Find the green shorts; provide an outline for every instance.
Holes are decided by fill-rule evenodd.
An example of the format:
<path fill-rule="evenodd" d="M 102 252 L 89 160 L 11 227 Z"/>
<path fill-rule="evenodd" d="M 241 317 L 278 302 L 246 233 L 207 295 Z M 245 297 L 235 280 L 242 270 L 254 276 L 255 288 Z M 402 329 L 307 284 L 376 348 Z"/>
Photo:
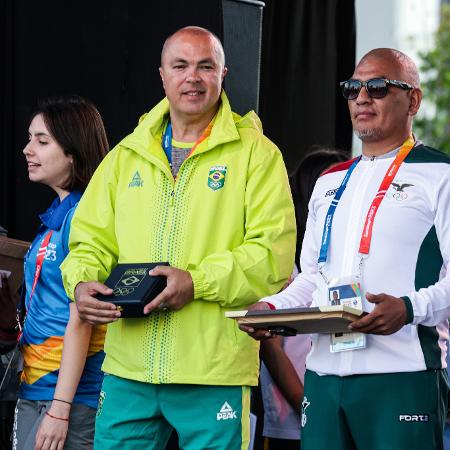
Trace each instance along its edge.
<path fill-rule="evenodd" d="M 305 377 L 305 392 L 302 407 L 302 450 L 443 450 L 443 431 L 447 410 L 448 379 L 446 370 L 428 370 L 430 371 L 348 376 L 319 376 L 315 372 L 307 371 Z"/>
<path fill-rule="evenodd" d="M 167 384 L 151 384 L 125 379 L 107 374 L 104 379 L 96 419 L 94 448 L 100 450 L 139 450 L 164 449 L 173 428 L 178 432 L 180 448 L 188 450 L 211 449 L 236 450 L 247 449 L 249 444 L 250 387 Z"/>

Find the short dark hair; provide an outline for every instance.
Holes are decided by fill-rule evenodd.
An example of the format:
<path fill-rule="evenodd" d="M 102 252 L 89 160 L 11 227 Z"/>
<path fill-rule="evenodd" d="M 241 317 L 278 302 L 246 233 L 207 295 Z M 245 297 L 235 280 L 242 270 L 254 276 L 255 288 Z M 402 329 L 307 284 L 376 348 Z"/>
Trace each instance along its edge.
<path fill-rule="evenodd" d="M 76 95 L 49 97 L 40 101 L 36 109 L 32 114 L 30 123 L 36 115 L 42 115 L 45 125 L 52 136 L 61 147 L 66 155 L 71 155 L 73 160 L 70 176 L 66 183 L 60 188 L 70 191 L 77 190 L 84 191 L 98 165 L 109 150 L 108 142 L 103 122 L 100 114 L 94 105 L 88 100 Z"/>

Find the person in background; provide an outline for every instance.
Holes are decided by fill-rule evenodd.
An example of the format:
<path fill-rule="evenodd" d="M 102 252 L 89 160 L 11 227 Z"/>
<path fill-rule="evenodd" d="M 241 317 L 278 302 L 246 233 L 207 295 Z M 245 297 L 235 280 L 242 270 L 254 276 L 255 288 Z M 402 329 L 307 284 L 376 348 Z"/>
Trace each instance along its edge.
<path fill-rule="evenodd" d="M 57 196 L 47 211 L 40 215 L 41 223 L 37 234 L 25 258 L 25 290 L 24 303 L 21 307 L 25 317 L 19 343 L 23 358 L 23 368 L 18 401 L 16 406 L 12 445 L 14 450 L 92 449 L 93 443 L 95 416 L 102 379 L 101 365 L 104 357 L 103 349 L 104 331 L 102 327 L 93 327 L 79 318 L 76 307 L 68 298 L 64 291 L 59 267 L 69 251 L 68 241 L 72 217 L 83 192 L 96 168 L 108 151 L 108 143 L 101 116 L 92 103 L 78 96 L 51 97 L 41 102 L 32 116 L 28 131 L 29 141 L 24 150 L 30 180 L 44 184 L 51 188 Z"/>
<path fill-rule="evenodd" d="M 260 355 L 263 362 L 261 366 L 260 380 L 264 410 L 264 427 L 263 434 L 267 439 L 267 445 L 266 450 L 298 450 L 300 446 L 300 418 L 306 355 L 310 351 L 311 341 L 309 335 L 299 335 L 287 338 L 275 335 L 272 339 L 261 342 Z M 297 227 L 296 264 L 292 277 L 296 276 L 300 267 L 299 256 L 306 226 L 308 211 L 308 204 L 316 182 L 320 175 L 329 168 L 348 159 L 348 155 L 343 151 L 332 149 L 325 148 L 313 150 L 303 158 L 289 179 L 294 202 Z"/>
<path fill-rule="evenodd" d="M 15 293 L 11 293 L 8 281 L 8 277 L 6 273 L 0 273 L 0 356 L 1 360 L 0 365 L 0 448 L 9 448 L 14 414 L 14 408 L 17 401 L 18 379 L 17 375 L 19 368 L 20 360 L 16 346 L 18 329 L 17 324 L 17 306 L 19 299 L 19 295 Z M 7 230 L 0 226 L 0 237 L 7 237 Z"/>
<path fill-rule="evenodd" d="M 0 355 L 9 352 L 16 345 L 17 341 L 18 328 L 17 325 L 17 307 L 19 299 L 19 296 L 10 292 L 7 275 L 4 273 L 0 273 Z"/>
<path fill-rule="evenodd" d="M 369 314 L 351 323 L 348 333 L 312 335 L 312 349 L 308 356 L 304 398 L 302 402 L 302 450 L 376 450 L 392 448 L 398 450 L 442 450 L 444 426 L 448 408 L 448 384 L 446 357 L 449 334 L 450 298 L 450 222 L 447 215 L 450 198 L 450 156 L 424 144 L 413 133 L 413 119 L 419 109 L 422 98 L 418 71 L 411 58 L 396 49 L 379 48 L 368 52 L 357 65 L 351 78 L 341 83 L 342 94 L 347 101 L 354 131 L 362 141 L 362 155 L 332 168 L 319 178 L 311 198 L 307 225 L 301 253 L 302 271 L 285 290 L 273 296 L 264 298 L 254 308 L 265 309 L 330 305 L 330 291 L 339 290 L 341 304 L 347 299 Z M 266 338 L 270 332 L 241 326 L 255 338 Z"/>
<path fill-rule="evenodd" d="M 17 310 L 18 296 L 11 293 L 9 287 L 7 274 L 0 272 L 0 355 L 8 352 L 15 346 L 17 339 L 17 334 L 18 330 L 16 316 L 17 318 Z M 7 237 L 7 230 L 0 225 L 0 237 Z"/>
<path fill-rule="evenodd" d="M 294 203 L 297 228 L 297 237 L 295 261 L 298 266 L 299 271 L 301 271 L 300 260 L 300 254 L 305 232 L 309 208 L 309 202 L 317 180 L 324 172 L 340 163 L 348 160 L 348 154 L 341 150 L 327 147 L 321 148 L 313 147 L 312 151 L 306 155 L 301 161 L 290 177 L 290 185 Z"/>

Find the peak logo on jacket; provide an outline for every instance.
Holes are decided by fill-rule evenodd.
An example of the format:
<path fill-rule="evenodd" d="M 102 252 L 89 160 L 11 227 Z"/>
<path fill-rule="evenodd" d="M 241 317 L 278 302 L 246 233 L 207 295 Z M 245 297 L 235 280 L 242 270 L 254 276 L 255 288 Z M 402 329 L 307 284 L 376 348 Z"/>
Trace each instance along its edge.
<path fill-rule="evenodd" d="M 138 171 L 136 171 L 133 176 L 129 184 L 128 183 L 128 188 L 139 187 L 143 187 L 143 180 L 142 180 Z"/>
<path fill-rule="evenodd" d="M 210 168 L 208 178 L 208 187 L 210 188 L 214 191 L 221 189 L 224 185 L 227 172 L 227 166 L 214 166 Z"/>

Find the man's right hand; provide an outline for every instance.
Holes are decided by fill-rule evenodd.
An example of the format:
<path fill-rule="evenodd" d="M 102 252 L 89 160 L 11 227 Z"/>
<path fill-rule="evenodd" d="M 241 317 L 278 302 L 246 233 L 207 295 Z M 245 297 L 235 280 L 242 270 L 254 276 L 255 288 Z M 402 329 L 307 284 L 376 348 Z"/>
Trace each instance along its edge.
<path fill-rule="evenodd" d="M 100 282 L 92 281 L 90 282 L 80 282 L 75 289 L 75 298 L 76 304 L 80 318 L 93 325 L 110 323 L 117 320 L 121 315 L 114 304 L 98 300 L 93 296 L 99 293 L 109 295 L 113 293 L 113 290 Z"/>
<path fill-rule="evenodd" d="M 273 338 L 275 336 L 271 332 L 266 329 L 256 329 L 249 325 L 242 325 L 242 324 L 238 326 L 242 331 L 246 332 L 248 335 L 256 340 L 264 340 Z M 248 311 L 255 310 L 272 310 L 266 302 L 258 302 L 249 306 Z"/>

